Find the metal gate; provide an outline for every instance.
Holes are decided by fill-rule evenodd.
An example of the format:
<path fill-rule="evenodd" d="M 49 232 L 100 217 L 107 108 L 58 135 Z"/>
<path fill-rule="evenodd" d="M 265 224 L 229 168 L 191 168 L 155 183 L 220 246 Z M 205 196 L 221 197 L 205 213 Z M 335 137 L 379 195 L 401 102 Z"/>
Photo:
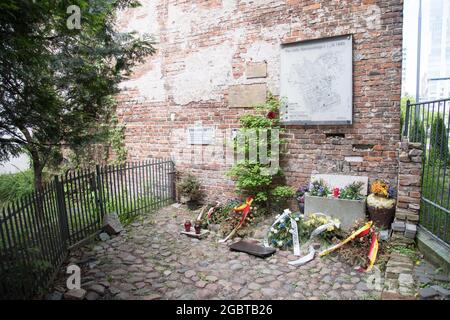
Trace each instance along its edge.
<path fill-rule="evenodd" d="M 402 110 L 403 130 L 403 136 L 408 138 L 409 142 L 421 142 L 423 150 L 422 181 L 422 193 L 420 215 L 420 225 L 448 245 L 450 242 L 450 171 L 449 139 L 450 117 L 450 98 L 438 100 L 418 103 L 411 103 L 407 100 L 406 110 Z"/>

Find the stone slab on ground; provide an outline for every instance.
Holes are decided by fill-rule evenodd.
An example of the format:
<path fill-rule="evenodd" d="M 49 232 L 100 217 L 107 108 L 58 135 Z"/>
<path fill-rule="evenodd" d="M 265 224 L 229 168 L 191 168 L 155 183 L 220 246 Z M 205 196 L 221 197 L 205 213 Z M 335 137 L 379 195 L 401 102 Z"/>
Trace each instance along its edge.
<path fill-rule="evenodd" d="M 426 299 L 433 298 L 439 295 L 440 294 L 433 289 L 434 288 L 427 287 L 419 290 L 419 297 L 422 299 Z"/>
<path fill-rule="evenodd" d="M 118 234 L 123 231 L 123 227 L 121 223 L 117 214 L 115 213 L 109 213 L 104 216 L 103 221 L 103 229 L 106 233 L 110 235 L 114 235 Z"/>
<path fill-rule="evenodd" d="M 265 247 L 256 243 L 248 241 L 242 240 L 232 244 L 229 250 L 236 251 L 247 253 L 254 256 L 262 258 L 266 258 L 270 256 L 275 253 L 276 249 L 268 247 Z"/>

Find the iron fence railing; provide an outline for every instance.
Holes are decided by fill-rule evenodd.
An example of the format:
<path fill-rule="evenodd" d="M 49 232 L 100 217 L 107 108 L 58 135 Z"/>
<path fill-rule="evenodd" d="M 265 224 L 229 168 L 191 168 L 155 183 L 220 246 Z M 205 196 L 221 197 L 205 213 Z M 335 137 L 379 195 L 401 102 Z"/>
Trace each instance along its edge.
<path fill-rule="evenodd" d="M 440 100 L 418 103 L 413 103 L 407 102 L 404 112 L 402 136 L 407 137 L 410 142 L 421 143 L 423 148 L 422 185 L 422 193 L 420 219 L 420 224 L 438 238 L 450 244 L 450 187 L 449 183 L 450 179 L 450 156 L 449 152 L 450 138 L 450 98 Z"/>
<path fill-rule="evenodd" d="M 63 176 L 56 177 L 39 192 L 5 205 L 0 211 L 0 299 L 10 299 L 31 298 L 45 290 L 64 260 L 69 249 L 89 239 L 101 230 L 103 217 L 107 213 L 116 212 L 125 224 L 139 214 L 157 209 L 172 202 L 175 194 L 174 165 L 171 160 L 155 159 L 148 161 L 118 165 L 98 166 L 93 170 L 80 170 L 68 173 Z"/>

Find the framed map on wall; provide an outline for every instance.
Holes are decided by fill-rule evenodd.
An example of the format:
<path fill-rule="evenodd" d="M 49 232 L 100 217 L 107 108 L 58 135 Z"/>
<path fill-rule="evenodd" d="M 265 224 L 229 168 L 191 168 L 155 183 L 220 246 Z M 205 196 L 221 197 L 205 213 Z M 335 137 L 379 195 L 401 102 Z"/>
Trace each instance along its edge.
<path fill-rule="evenodd" d="M 280 118 L 282 123 L 288 125 L 347 125 L 352 124 L 353 106 L 353 93 L 352 86 L 353 82 L 352 35 L 328 38 L 291 43 L 282 45 L 281 53 L 280 95 L 282 102 Z"/>

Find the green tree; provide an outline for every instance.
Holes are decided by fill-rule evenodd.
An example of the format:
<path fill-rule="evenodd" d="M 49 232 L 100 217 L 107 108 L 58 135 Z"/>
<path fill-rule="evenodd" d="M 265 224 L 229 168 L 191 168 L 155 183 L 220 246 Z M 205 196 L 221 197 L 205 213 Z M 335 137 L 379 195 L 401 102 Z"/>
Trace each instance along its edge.
<path fill-rule="evenodd" d="M 437 160 L 446 161 L 449 151 L 448 147 L 449 139 L 449 135 L 448 130 L 442 117 L 439 112 L 434 118 L 432 123 L 430 140 L 431 146 L 431 153 L 433 158 Z"/>
<path fill-rule="evenodd" d="M 42 186 L 42 173 L 45 166 L 61 160 L 61 147 L 80 147 L 98 139 L 99 124 L 108 122 L 114 111 L 115 101 L 113 97 L 118 91 L 118 84 L 128 76 L 134 66 L 143 61 L 146 56 L 154 53 L 153 41 L 147 37 L 139 37 L 133 33 L 119 33 L 114 24 L 116 12 L 120 9 L 139 6 L 138 2 L 131 0 L 75 0 L 67 1 L 45 0 L 34 1 L 24 0 L 1 0 L 0 5 L 0 35 L 3 43 L 0 53 L 0 162 L 25 151 L 29 154 L 32 161 L 35 188 L 39 190 Z M 80 27 L 78 30 L 76 8 L 80 9 Z"/>

